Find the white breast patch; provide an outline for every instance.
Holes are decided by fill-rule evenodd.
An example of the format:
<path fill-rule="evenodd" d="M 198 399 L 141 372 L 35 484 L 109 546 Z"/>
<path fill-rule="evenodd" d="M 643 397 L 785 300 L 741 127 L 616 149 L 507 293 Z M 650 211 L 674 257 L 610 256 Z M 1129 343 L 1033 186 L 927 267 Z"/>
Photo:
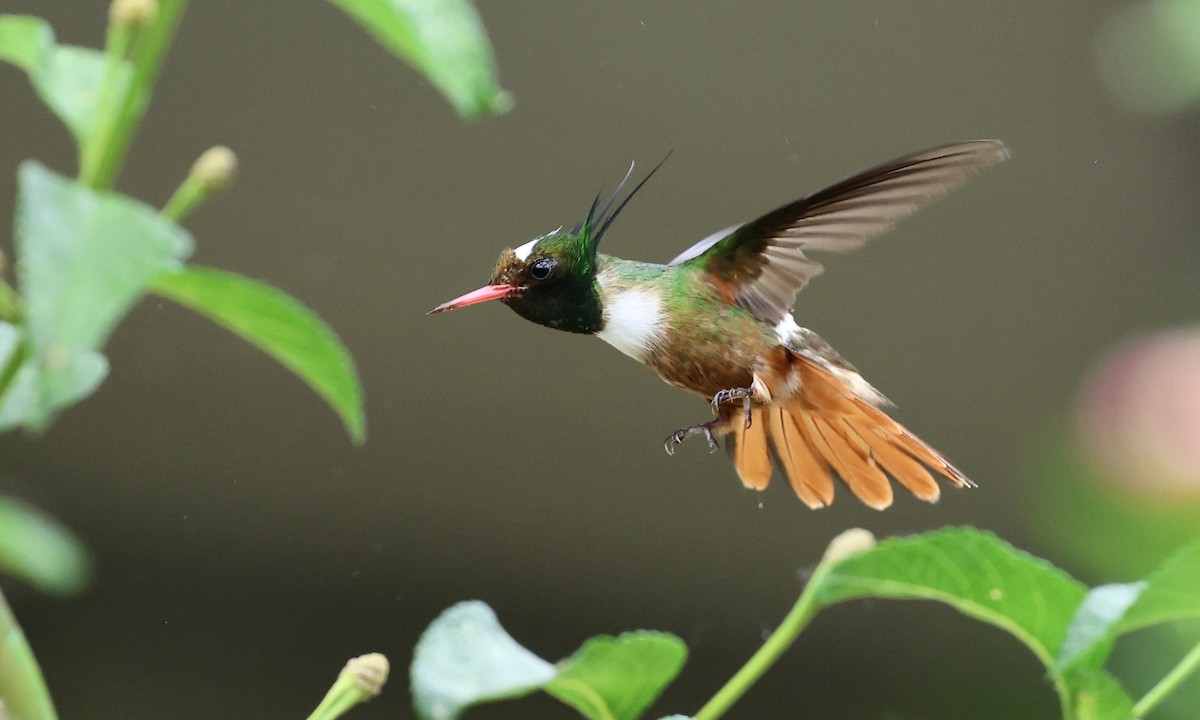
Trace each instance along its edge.
<path fill-rule="evenodd" d="M 657 292 L 638 288 L 628 288 L 613 293 L 603 298 L 603 329 L 596 333 L 598 337 L 630 357 L 642 361 L 651 347 L 660 339 L 663 319 L 662 299 Z"/>

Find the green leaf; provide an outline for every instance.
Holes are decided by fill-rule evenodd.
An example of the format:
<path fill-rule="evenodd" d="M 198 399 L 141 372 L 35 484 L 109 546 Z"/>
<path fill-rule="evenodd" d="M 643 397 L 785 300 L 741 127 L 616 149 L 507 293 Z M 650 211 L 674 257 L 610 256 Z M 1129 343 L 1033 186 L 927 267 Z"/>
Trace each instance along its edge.
<path fill-rule="evenodd" d="M 14 500 L 0 498 L 0 569 L 28 582 L 45 592 L 57 594 L 69 594 L 81 590 L 86 584 L 89 577 L 89 559 L 86 551 L 70 532 L 53 519 L 36 509 Z"/>
<path fill-rule="evenodd" d="M 60 45 L 54 47 L 48 55 L 46 61 L 31 78 L 35 88 L 44 101 L 67 126 L 79 146 L 83 145 L 91 133 L 95 121 L 104 80 L 107 60 L 102 52 L 88 48 Z M 120 61 L 114 80 L 114 94 L 124 95 L 133 78 L 133 67 L 126 61 Z"/>
<path fill-rule="evenodd" d="M 1080 662 L 1085 667 L 1097 668 L 1102 667 L 1111 649 L 1113 628 L 1146 587 L 1145 581 L 1136 583 L 1103 585 L 1091 590 L 1075 613 L 1056 661 L 1056 668 L 1059 672 Z"/>
<path fill-rule="evenodd" d="M 9 322 L 0 321 L 0 432 L 20 423 L 31 414 L 33 405 L 33 384 L 26 381 L 22 392 L 14 394 L 14 389 L 19 386 L 20 374 L 28 357 L 27 350 L 22 341 L 21 331 Z"/>
<path fill-rule="evenodd" d="M 819 601 L 826 605 L 853 598 L 872 597 L 934 600 L 945 603 L 967 615 L 1004 629 L 1027 645 L 1048 668 L 1052 665 L 1075 611 L 1086 594 L 1086 587 L 1050 564 L 1012 547 L 992 534 L 969 528 L 951 528 L 913 537 L 889 539 L 830 568 L 817 591 Z"/>
<path fill-rule="evenodd" d="M 1200 541 L 1196 541 L 1179 550 L 1144 581 L 1130 584 L 1101 586 L 1093 590 L 1081 605 L 1069 629 L 1056 666 L 1060 672 L 1076 664 L 1089 667 L 1100 667 L 1106 659 L 1114 639 L 1121 634 L 1156 624 L 1200 617 Z"/>
<path fill-rule="evenodd" d="M 113 328 L 145 290 L 153 278 L 174 267 L 191 252 L 192 242 L 189 234 L 140 202 L 115 193 L 98 193 L 30 161 L 20 165 L 15 235 L 21 296 L 24 308 L 23 329 L 29 355 L 29 368 L 22 368 L 11 389 L 18 397 L 6 399 L 6 403 L 21 401 L 21 423 L 43 428 L 56 410 L 87 396 L 103 378 L 108 366 L 97 354 Z"/>
<path fill-rule="evenodd" d="M 1074 670 L 1069 676 L 1069 683 L 1073 689 L 1072 704 L 1074 711 L 1073 720 L 1134 720 L 1134 712 L 1133 701 L 1115 678 L 1107 672 L 1098 669 Z"/>
<path fill-rule="evenodd" d="M 44 413 L 42 407 L 38 381 L 40 375 L 38 359 L 30 357 L 22 343 L 20 330 L 11 324 L 0 322 L 0 358 L 4 358 L 5 372 L 11 371 L 13 375 L 3 387 L 4 391 L 0 399 L 0 432 L 25 424 L 35 427 L 40 427 Z M 94 391 L 107 375 L 108 365 L 106 358 L 94 351 L 87 351 L 60 377 L 58 399 L 62 406 L 67 406 L 82 399 Z"/>
<path fill-rule="evenodd" d="M 462 117 L 475 118 L 487 114 L 501 114 L 511 107 L 511 97 L 498 85 L 492 51 L 481 20 L 470 0 L 329 0 L 363 25 L 380 44 L 418 69 L 451 103 Z"/>
<path fill-rule="evenodd" d="M 416 712 L 426 720 L 454 720 L 469 706 L 485 701 L 519 697 L 540 688 L 555 675 L 555 668 L 520 645 L 501 627 L 493 611 L 483 602 L 469 601 L 455 605 L 444 612 L 426 629 L 416 647 L 410 674 Z"/>
<path fill-rule="evenodd" d="M 669 634 L 651 631 L 628 632 L 617 637 L 599 636 L 590 639 L 571 657 L 554 666 L 526 650 L 504 631 L 492 610 L 483 602 L 471 601 L 457 604 L 444 612 L 427 628 L 417 646 L 410 672 L 416 711 L 425 720 L 454 720 L 468 707 L 481 702 L 514 698 L 542 689 L 593 720 L 634 720 L 652 703 L 681 669 L 688 653 L 682 641 Z"/>
<path fill-rule="evenodd" d="M 45 103 L 66 125 L 81 149 L 92 129 L 108 62 L 103 52 L 87 48 L 56 44 L 51 26 L 39 18 L 26 16 L 0 15 L 0 58 L 25 70 L 35 90 Z M 127 61 L 120 61 L 114 78 L 115 90 L 123 94 L 132 80 L 133 68 Z"/>
<path fill-rule="evenodd" d="M 15 65 L 30 74 L 42 63 L 46 51 L 54 44 L 53 32 L 49 24 L 40 18 L 32 16 L 8 15 L 0 15 L 0 59 Z"/>
<path fill-rule="evenodd" d="M 686 645 L 672 634 L 650 631 L 624 633 L 618 637 L 600 636 L 589 639 L 574 655 L 559 664 L 558 675 L 545 686 L 546 691 L 592 720 L 635 720 L 653 703 L 681 669 L 687 655 Z"/>
<path fill-rule="evenodd" d="M 21 365 L 12 383 L 0 403 L 0 433 L 22 425 L 36 430 L 44 428 L 49 418 L 43 396 L 39 391 L 39 378 L 41 374 L 38 362 L 30 358 Z M 85 398 L 95 390 L 107 375 L 108 361 L 98 353 L 89 351 L 81 355 L 75 363 L 57 378 L 56 388 L 51 410 L 67 407 Z"/>
<path fill-rule="evenodd" d="M 362 391 L 352 358 L 332 330 L 310 310 L 282 291 L 239 275 L 207 267 L 190 266 L 158 277 L 154 284 L 154 291 L 209 318 L 257 346 L 309 384 L 339 414 L 353 442 L 360 443 L 365 439 L 366 422 L 362 401 Z"/>
<path fill-rule="evenodd" d="M 1116 632 L 1123 633 L 1160 623 L 1200 617 L 1200 540 L 1196 540 L 1177 551 L 1157 570 L 1151 573 L 1146 579 L 1146 587 L 1116 625 Z"/>

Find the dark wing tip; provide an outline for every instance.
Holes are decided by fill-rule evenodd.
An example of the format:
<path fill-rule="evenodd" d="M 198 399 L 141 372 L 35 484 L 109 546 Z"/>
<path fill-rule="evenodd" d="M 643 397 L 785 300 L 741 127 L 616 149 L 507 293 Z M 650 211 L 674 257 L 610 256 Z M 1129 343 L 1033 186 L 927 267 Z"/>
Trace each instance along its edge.
<path fill-rule="evenodd" d="M 927 158 L 959 156 L 966 164 L 974 165 L 981 169 L 1001 162 L 1011 157 L 1011 152 L 1004 142 L 998 139 L 980 139 L 948 144 L 932 148 L 894 162 L 900 163 L 905 160 L 913 160 L 923 156 Z"/>
<path fill-rule="evenodd" d="M 983 170 L 1010 157 L 1009 149 L 998 139 L 978 139 L 942 145 L 905 155 L 854 175 L 742 225 L 706 238 L 673 260 L 671 265 L 694 261 L 715 276 L 734 284 L 737 303 L 761 319 L 776 321 L 788 312 L 797 291 L 822 270 L 820 265 L 806 256 L 805 251 L 846 252 L 860 247 L 867 240 L 892 228 L 896 222 L 937 198 L 943 196 Z"/>

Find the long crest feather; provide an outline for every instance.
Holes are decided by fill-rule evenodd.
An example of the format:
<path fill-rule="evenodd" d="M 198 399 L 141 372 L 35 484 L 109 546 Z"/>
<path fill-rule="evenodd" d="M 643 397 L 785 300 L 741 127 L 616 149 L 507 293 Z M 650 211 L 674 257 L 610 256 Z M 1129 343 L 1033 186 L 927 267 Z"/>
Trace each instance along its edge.
<path fill-rule="evenodd" d="M 630 162 L 631 163 L 627 171 L 612 193 L 607 199 L 604 206 L 596 217 L 596 222 L 603 226 L 605 218 L 612 209 L 614 204 L 632 175 L 636 165 L 636 160 Z"/>
<path fill-rule="evenodd" d="M 571 230 L 571 234 L 577 236 L 587 228 L 588 233 L 593 226 L 596 209 L 603 198 L 603 192 L 597 194 L 585 216 L 579 220 Z"/>
<path fill-rule="evenodd" d="M 671 155 L 669 151 L 666 156 L 614 207 L 624 187 L 632 175 L 637 162 L 632 162 L 627 172 L 612 194 L 606 200 L 603 208 L 598 213 L 594 211 L 601 201 L 602 196 L 598 195 L 587 215 L 578 227 L 586 233 L 590 247 L 594 252 L 602 238 L 615 219 L 630 201 Z"/>

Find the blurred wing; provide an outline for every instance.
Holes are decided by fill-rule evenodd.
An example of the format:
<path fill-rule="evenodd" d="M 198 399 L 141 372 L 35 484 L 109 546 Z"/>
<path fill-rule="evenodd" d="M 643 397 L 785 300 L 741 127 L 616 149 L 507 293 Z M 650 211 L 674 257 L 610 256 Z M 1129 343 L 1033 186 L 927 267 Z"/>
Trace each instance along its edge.
<path fill-rule="evenodd" d="M 671 265 L 688 264 L 706 273 L 710 281 L 745 309 L 764 321 L 777 322 L 789 312 L 797 292 L 824 268 L 804 254 L 806 250 L 848 252 L 861 246 L 866 240 L 890 229 L 896 221 L 909 215 L 928 202 L 949 192 L 975 173 L 1008 157 L 1007 149 L 999 140 L 980 140 L 947 145 L 908 155 L 860 173 L 814 194 L 777 209 L 753 221 L 712 234 L 672 260 Z"/>

